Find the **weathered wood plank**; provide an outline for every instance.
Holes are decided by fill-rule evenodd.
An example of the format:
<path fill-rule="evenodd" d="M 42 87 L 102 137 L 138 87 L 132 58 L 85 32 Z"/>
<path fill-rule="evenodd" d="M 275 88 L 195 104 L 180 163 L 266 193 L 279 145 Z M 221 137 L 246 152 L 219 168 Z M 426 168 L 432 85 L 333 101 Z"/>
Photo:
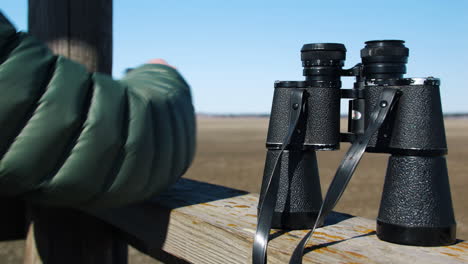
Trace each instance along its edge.
<path fill-rule="evenodd" d="M 250 263 L 252 246 L 256 225 L 256 207 L 259 196 L 227 188 L 189 180 L 181 180 L 175 187 L 157 198 L 145 203 L 120 209 L 94 213 L 106 221 L 113 224 L 128 234 L 133 244 L 138 248 L 151 255 L 156 256 L 160 253 L 160 249 L 176 257 L 191 263 Z M 464 263 L 468 263 L 468 243 L 463 241 L 448 247 L 418 247 L 397 245 L 381 241 L 375 235 L 375 221 L 334 212 L 326 221 L 326 226 L 318 229 L 307 248 L 303 263 Z M 307 231 L 302 230 L 289 232 L 273 230 L 269 246 L 269 263 L 287 263 L 294 248 Z"/>

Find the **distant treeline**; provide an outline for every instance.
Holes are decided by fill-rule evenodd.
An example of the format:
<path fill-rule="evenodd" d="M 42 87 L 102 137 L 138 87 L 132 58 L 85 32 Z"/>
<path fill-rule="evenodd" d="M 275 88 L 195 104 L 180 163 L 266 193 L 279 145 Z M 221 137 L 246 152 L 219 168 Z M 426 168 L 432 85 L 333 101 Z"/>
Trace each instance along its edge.
<path fill-rule="evenodd" d="M 266 113 L 251 113 L 239 114 L 231 113 L 227 114 L 219 113 L 197 113 L 197 116 L 201 117 L 205 117 L 207 118 L 212 117 L 233 118 L 268 118 L 270 114 Z M 448 113 L 444 114 L 444 117 L 449 118 L 468 118 L 468 113 Z M 341 115 L 342 118 L 346 118 L 348 116 L 346 115 Z"/>

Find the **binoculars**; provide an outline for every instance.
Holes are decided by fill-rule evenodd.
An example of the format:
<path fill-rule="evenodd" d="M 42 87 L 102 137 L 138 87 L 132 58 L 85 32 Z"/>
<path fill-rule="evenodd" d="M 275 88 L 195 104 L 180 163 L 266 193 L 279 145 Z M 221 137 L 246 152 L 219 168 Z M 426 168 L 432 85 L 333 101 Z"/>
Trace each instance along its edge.
<path fill-rule="evenodd" d="M 394 243 L 421 246 L 440 246 L 454 243 L 456 229 L 450 191 L 446 161 L 447 147 L 439 87 L 441 82 L 435 78 L 404 78 L 409 51 L 401 40 L 378 40 L 366 42 L 361 52 L 362 62 L 349 69 L 343 69 L 346 53 L 345 45 L 336 43 L 317 43 L 304 45 L 300 51 L 305 81 L 276 81 L 266 144 L 267 152 L 259 209 L 272 210 L 265 213 L 271 224 L 268 228 L 287 229 L 309 229 L 314 226 L 322 203 L 322 199 L 316 154 L 317 150 L 338 150 L 342 141 L 354 144 L 363 144 L 362 152 L 390 154 L 385 179 L 377 222 L 376 232 L 379 239 Z M 347 132 L 340 132 L 340 99 L 349 99 Z M 356 78 L 353 89 L 341 89 L 341 76 L 351 76 Z M 374 109 L 387 107 L 388 103 L 389 110 L 381 124 L 373 126 L 378 114 Z M 382 100 L 382 94 L 387 90 L 393 90 L 397 99 L 393 102 Z M 368 138 L 365 145 L 361 138 L 371 126 L 376 129 Z M 272 189 L 274 198 L 267 201 L 268 192 Z M 348 160 L 354 157 L 351 153 Z"/>

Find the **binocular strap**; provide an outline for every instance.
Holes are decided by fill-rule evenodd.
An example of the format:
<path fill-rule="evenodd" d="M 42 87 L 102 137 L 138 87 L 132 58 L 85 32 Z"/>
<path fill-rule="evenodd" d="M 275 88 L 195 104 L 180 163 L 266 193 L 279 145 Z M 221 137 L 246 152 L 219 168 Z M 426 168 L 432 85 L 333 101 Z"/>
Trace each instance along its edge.
<path fill-rule="evenodd" d="M 272 223 L 273 216 L 276 203 L 276 198 L 278 191 L 278 170 L 279 166 L 278 165 L 284 151 L 290 143 L 293 134 L 296 128 L 304 108 L 304 95 L 305 91 L 301 89 L 293 89 L 291 92 L 290 106 L 292 110 L 290 111 L 288 131 L 283 141 L 280 153 L 279 154 L 274 163 L 274 167 L 266 182 L 267 184 L 264 196 L 260 205 L 259 206 L 259 212 L 257 222 L 257 228 L 254 240 L 252 260 L 254 264 L 265 264 L 267 260 L 266 255 L 269 235 Z"/>
<path fill-rule="evenodd" d="M 305 246 L 315 230 L 318 224 L 330 213 L 337 203 L 342 195 L 354 172 L 363 155 L 370 140 L 373 134 L 375 134 L 384 122 L 388 114 L 392 109 L 399 96 L 399 90 L 392 88 L 384 88 L 381 93 L 379 101 L 371 115 L 371 119 L 367 128 L 363 134 L 359 135 L 348 150 L 339 166 L 327 192 L 318 214 L 317 219 L 312 230 L 303 238 L 294 251 L 289 263 L 294 264 L 302 263 L 302 257 Z"/>

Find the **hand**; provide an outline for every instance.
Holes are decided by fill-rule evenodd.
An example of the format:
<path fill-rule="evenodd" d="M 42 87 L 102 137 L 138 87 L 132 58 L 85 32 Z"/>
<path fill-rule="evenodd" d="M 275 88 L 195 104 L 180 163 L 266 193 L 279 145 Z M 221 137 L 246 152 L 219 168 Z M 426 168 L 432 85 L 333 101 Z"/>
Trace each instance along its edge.
<path fill-rule="evenodd" d="M 147 64 L 159 64 L 168 66 L 175 69 L 177 68 L 169 64 L 163 59 L 158 58 L 156 59 L 152 59 L 147 62 Z"/>

